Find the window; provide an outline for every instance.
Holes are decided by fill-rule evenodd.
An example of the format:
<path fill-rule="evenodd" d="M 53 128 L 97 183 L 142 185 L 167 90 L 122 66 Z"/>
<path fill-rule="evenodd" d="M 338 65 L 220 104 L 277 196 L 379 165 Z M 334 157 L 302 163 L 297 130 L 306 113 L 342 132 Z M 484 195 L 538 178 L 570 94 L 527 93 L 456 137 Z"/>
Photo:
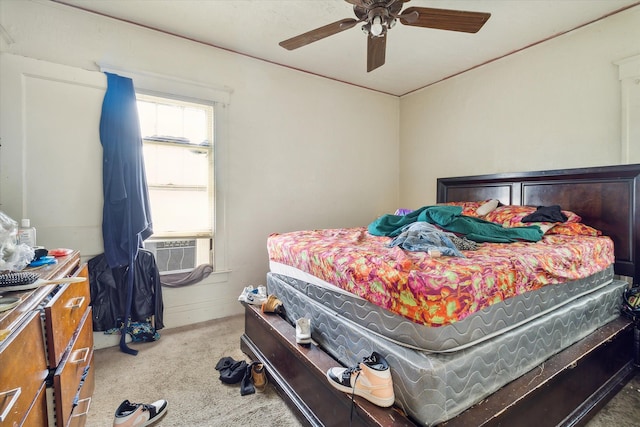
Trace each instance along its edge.
<path fill-rule="evenodd" d="M 145 247 L 154 252 L 161 275 L 188 271 L 201 264 L 213 264 L 214 212 L 214 166 L 213 156 L 214 122 L 214 105 L 210 104 L 187 101 L 138 93 L 137 98 L 147 180 L 154 234 L 145 243 Z"/>

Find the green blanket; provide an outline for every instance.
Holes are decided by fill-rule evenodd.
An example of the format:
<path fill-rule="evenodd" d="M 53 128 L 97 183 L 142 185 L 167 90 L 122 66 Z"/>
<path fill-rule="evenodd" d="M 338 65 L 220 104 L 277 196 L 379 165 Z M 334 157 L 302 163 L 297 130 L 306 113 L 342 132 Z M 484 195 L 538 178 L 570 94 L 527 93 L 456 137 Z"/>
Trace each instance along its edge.
<path fill-rule="evenodd" d="M 371 235 L 393 237 L 398 235 L 403 227 L 414 222 L 421 221 L 437 225 L 447 231 L 463 235 L 470 240 L 481 242 L 508 243 L 518 241 L 530 241 L 535 242 L 541 240 L 543 233 L 539 226 L 505 228 L 498 224 L 472 217 L 462 215 L 462 207 L 446 205 L 426 206 L 403 216 L 387 214 L 380 217 L 367 226 Z"/>

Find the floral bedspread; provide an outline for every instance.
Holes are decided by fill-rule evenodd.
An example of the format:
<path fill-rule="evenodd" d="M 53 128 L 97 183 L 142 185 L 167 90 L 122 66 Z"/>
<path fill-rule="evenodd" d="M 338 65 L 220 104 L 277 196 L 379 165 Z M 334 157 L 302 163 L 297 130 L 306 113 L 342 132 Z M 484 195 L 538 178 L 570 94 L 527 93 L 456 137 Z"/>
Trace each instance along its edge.
<path fill-rule="evenodd" d="M 425 252 L 409 252 L 399 248 L 385 246 L 392 238 L 372 236 L 363 228 L 310 230 L 271 235 L 266 242 L 270 260 L 294 267 L 362 297 L 372 303 L 424 325 L 440 326 L 456 322 L 479 310 L 506 299 L 551 284 L 555 284 L 586 277 L 606 268 L 614 262 L 613 241 L 608 237 L 545 235 L 540 242 L 483 243 L 477 251 L 464 251 L 465 257 L 446 257 L 432 258 Z"/>

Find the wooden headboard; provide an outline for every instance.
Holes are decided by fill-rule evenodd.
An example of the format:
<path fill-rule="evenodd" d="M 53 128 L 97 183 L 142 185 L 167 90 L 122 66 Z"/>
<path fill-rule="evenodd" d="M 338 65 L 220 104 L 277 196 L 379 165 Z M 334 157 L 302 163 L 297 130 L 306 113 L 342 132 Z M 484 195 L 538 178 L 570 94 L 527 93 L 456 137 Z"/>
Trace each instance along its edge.
<path fill-rule="evenodd" d="M 633 278 L 634 285 L 640 282 L 640 164 L 572 169 L 445 178 L 437 179 L 437 202 L 468 201 L 495 199 L 506 205 L 522 205 L 539 206 L 560 205 L 562 209 L 573 211 L 582 217 L 584 223 L 602 231 L 606 235 L 612 238 L 615 248 L 615 270 L 616 274 Z"/>

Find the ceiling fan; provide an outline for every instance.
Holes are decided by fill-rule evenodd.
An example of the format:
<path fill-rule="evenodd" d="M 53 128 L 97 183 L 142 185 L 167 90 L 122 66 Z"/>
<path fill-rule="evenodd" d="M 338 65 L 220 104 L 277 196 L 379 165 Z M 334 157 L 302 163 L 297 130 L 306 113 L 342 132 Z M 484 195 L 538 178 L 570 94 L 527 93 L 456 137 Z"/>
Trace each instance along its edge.
<path fill-rule="evenodd" d="M 399 21 L 405 25 L 445 30 L 473 33 L 478 32 L 490 17 L 490 13 L 420 7 L 410 7 L 402 11 L 403 4 L 411 0 L 344 0 L 352 5 L 357 19 L 351 18 L 343 19 L 329 24 L 280 42 L 279 45 L 289 50 L 293 50 L 351 28 L 360 22 L 364 22 L 362 29 L 367 36 L 367 73 L 385 64 L 386 40 L 387 32 Z"/>

